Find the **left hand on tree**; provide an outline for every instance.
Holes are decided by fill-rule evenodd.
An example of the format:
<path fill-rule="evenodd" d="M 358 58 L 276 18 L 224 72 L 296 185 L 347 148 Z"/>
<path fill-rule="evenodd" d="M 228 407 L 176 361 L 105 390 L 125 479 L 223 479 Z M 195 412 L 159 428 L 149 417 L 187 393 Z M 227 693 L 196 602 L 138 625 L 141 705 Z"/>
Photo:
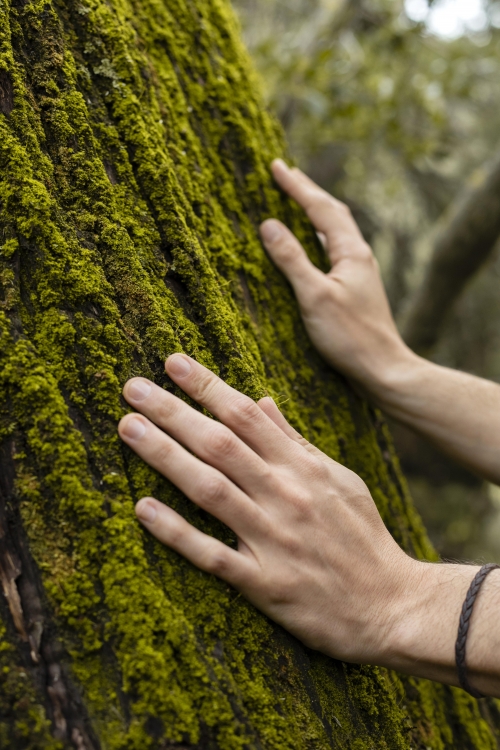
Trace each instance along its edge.
<path fill-rule="evenodd" d="M 166 371 L 174 382 L 221 421 L 212 420 L 146 379 L 134 378 L 125 385 L 124 396 L 139 413 L 126 415 L 119 424 L 120 437 L 141 457 L 180 488 L 197 505 L 217 517 L 235 532 L 238 542 L 236 550 L 194 528 L 174 510 L 152 498 L 142 498 L 135 508 L 139 519 L 153 535 L 206 572 L 216 575 L 240 591 L 248 600 L 308 646 L 348 662 L 374 664 L 457 685 L 454 648 L 462 602 L 478 567 L 466 565 L 437 565 L 414 561 L 401 550 L 384 526 L 366 485 L 359 477 L 312 446 L 288 424 L 271 399 L 266 398 L 257 403 L 233 389 L 201 365 L 183 354 L 172 355 L 166 362 Z M 500 632 L 497 625 L 500 596 L 500 576 L 492 573 L 483 585 L 474 613 L 474 621 L 467 647 L 469 676 L 483 693 L 500 697 Z"/>
<path fill-rule="evenodd" d="M 220 422 L 209 418 L 151 382 L 141 378 L 131 379 L 124 388 L 125 399 L 142 414 L 130 414 L 123 418 L 118 429 L 123 440 L 148 463 L 179 487 L 191 500 L 230 527 L 238 537 L 237 551 L 196 529 L 172 509 L 154 499 L 145 497 L 137 505 L 137 516 L 152 534 L 203 570 L 216 575 L 242 592 L 252 603 L 310 647 L 350 662 L 390 663 L 391 630 L 400 623 L 405 592 L 412 588 L 421 574 L 420 565 L 401 550 L 385 528 L 365 483 L 356 474 L 326 456 L 304 439 L 288 424 L 270 397 L 256 403 L 235 390 L 197 362 L 184 355 L 176 354 L 167 359 L 166 372 L 186 393 L 211 412 Z"/>

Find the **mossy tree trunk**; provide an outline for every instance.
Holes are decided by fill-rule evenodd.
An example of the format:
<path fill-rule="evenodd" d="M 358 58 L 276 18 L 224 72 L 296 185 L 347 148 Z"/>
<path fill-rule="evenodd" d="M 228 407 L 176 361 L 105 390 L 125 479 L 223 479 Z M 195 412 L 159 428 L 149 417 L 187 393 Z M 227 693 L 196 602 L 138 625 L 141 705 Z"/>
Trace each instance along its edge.
<path fill-rule="evenodd" d="M 143 374 L 171 390 L 162 362 L 172 351 L 185 350 L 250 396 L 274 395 L 294 425 L 322 449 L 360 473 L 367 482 L 391 532 L 405 549 L 419 557 L 433 554 L 409 500 L 382 418 L 354 396 L 344 381 L 321 362 L 308 343 L 291 290 L 266 257 L 258 240 L 257 225 L 269 215 L 281 217 L 302 237 L 318 265 L 323 262 L 313 234 L 296 209 L 272 185 L 267 164 L 283 150 L 278 128 L 266 113 L 226 0 L 4 0 L 0 4 L 0 442 L 0 745 L 2 749 L 161 750 L 172 748 L 295 750 L 329 748 L 496 748 L 500 715 L 494 700 L 481 706 L 461 692 L 369 668 L 343 665 L 306 649 L 254 609 L 225 584 L 198 571 L 143 532 L 134 519 L 134 500 L 149 493 L 181 510 L 191 522 L 232 544 L 232 533 L 197 509 L 119 443 L 115 423 L 125 411 L 120 389 L 129 376 Z"/>

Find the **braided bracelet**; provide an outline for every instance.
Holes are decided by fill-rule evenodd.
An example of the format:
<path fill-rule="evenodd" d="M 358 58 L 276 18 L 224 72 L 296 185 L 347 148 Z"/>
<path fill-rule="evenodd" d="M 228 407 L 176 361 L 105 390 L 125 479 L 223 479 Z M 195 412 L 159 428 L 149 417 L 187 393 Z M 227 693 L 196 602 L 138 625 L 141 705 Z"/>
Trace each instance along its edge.
<path fill-rule="evenodd" d="M 459 623 L 458 634 L 455 648 L 456 664 L 460 685 L 463 689 L 476 698 L 486 697 L 470 685 L 467 674 L 466 659 L 466 646 L 471 617 L 476 598 L 483 583 L 488 574 L 494 570 L 500 568 L 500 565 L 491 563 L 482 567 L 473 580 L 468 591 L 463 605 Z"/>

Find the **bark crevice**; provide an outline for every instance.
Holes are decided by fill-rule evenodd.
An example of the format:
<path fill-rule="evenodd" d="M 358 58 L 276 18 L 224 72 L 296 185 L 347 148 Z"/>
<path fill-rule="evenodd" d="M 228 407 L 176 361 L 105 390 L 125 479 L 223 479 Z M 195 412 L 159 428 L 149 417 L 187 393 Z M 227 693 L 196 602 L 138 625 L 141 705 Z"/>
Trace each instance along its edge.
<path fill-rule="evenodd" d="M 66 664 L 68 660 L 55 634 L 53 621 L 46 604 L 42 604 L 43 588 L 37 568 L 29 552 L 29 547 L 15 503 L 15 480 L 12 457 L 15 451 L 15 443 L 13 439 L 0 446 L 0 465 L 2 469 L 0 476 L 0 580 L 12 623 L 11 631 L 17 633 L 17 643 L 21 658 L 39 692 L 44 698 L 47 714 L 51 719 L 54 738 L 72 746 L 77 750 L 100 750 L 100 745 L 92 730 L 82 698 L 70 678 Z"/>

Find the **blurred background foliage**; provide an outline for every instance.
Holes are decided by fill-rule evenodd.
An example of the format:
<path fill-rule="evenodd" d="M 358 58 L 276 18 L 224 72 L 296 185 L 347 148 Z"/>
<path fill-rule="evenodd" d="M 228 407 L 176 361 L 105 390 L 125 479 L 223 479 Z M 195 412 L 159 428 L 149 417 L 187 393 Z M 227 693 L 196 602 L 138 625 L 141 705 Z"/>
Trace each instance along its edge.
<path fill-rule="evenodd" d="M 405 316 L 428 268 L 436 235 L 445 230 L 457 200 L 480 184 L 500 151 L 500 2 L 483 3 L 468 23 L 440 32 L 432 27 L 433 13 L 454 13 L 453 0 L 435 0 L 430 11 L 425 0 L 370 0 L 233 0 L 248 46 L 260 72 L 267 101 L 282 122 L 294 161 L 325 189 L 347 202 L 379 260 L 397 322 L 404 330 Z M 392 429 L 414 499 L 444 560 L 500 560 L 500 488 L 487 484 L 442 456 L 431 446 L 396 424 Z M 436 362 L 500 382 L 500 242 L 468 283 L 448 313 L 435 346 L 425 354 Z M 469 12 L 477 0 L 467 0 Z"/>

